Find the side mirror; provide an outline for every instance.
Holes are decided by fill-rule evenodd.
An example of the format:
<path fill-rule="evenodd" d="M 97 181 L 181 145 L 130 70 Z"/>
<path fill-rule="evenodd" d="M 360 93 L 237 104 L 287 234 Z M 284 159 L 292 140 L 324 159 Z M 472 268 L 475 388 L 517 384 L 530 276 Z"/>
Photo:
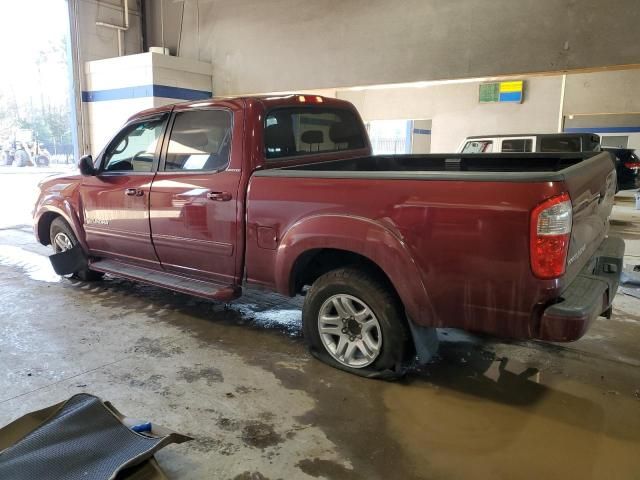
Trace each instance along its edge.
<path fill-rule="evenodd" d="M 96 175 L 96 170 L 93 164 L 93 160 L 91 155 L 84 155 L 79 162 L 79 167 L 80 173 L 84 176 L 92 176 Z"/>

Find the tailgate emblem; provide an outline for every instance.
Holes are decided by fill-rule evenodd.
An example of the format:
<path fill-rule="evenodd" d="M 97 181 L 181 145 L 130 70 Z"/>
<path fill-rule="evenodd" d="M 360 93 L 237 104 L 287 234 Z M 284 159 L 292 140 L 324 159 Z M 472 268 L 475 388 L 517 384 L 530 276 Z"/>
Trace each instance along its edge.
<path fill-rule="evenodd" d="M 583 254 L 586 249 L 586 245 L 583 245 L 574 255 L 569 258 L 568 263 L 570 265 L 580 256 Z"/>

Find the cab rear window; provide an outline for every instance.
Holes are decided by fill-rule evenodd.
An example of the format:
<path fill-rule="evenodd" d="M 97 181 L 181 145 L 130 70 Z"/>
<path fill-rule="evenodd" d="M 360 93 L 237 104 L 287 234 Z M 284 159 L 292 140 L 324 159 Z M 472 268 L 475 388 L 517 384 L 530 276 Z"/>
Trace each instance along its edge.
<path fill-rule="evenodd" d="M 366 143 L 360 122 L 354 113 L 349 110 L 311 107 L 295 107 L 271 110 L 265 118 L 265 155 L 267 160 L 275 160 L 288 157 L 365 148 Z"/>

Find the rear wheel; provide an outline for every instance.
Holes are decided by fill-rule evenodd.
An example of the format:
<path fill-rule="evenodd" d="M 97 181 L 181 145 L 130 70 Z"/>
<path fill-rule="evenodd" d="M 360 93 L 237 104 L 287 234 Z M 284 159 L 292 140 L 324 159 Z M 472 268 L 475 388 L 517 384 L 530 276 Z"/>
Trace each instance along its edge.
<path fill-rule="evenodd" d="M 66 221 L 61 218 L 57 218 L 52 221 L 50 228 L 50 235 L 51 245 L 55 253 L 59 253 L 70 249 L 79 243 L 74 233 Z M 87 268 L 84 268 L 73 273 L 70 277 L 77 278 L 84 281 L 89 281 L 100 280 L 104 274 Z"/>
<path fill-rule="evenodd" d="M 395 294 L 386 283 L 372 273 L 348 267 L 331 271 L 318 278 L 307 293 L 303 309 L 303 326 L 305 339 L 314 353 L 324 361 L 339 368 L 355 373 L 365 375 L 386 370 L 393 370 L 403 361 L 407 346 L 408 332 L 403 309 Z"/>

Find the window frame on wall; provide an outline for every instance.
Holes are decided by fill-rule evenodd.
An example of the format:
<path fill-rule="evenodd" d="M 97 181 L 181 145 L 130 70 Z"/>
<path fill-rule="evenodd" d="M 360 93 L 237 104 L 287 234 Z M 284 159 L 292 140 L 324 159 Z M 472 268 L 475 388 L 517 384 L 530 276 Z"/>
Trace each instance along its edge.
<path fill-rule="evenodd" d="M 629 141 L 629 135 L 600 135 L 600 141 L 601 147 L 614 148 L 621 148 L 626 149 L 630 147 L 628 147 Z M 624 146 L 615 145 L 611 145 L 609 141 L 612 139 L 619 139 L 624 141 Z"/>
<path fill-rule="evenodd" d="M 371 144 L 372 151 L 374 155 L 383 155 L 408 154 L 412 153 L 413 147 L 413 129 L 414 119 L 392 119 L 388 120 L 384 119 L 382 120 L 373 120 L 366 123 L 367 132 L 369 136 L 369 140 Z M 398 151 L 395 147 L 393 152 L 387 151 L 381 151 L 379 145 L 381 141 L 377 135 L 373 131 L 376 126 L 383 124 L 399 123 L 401 122 L 405 125 L 397 131 L 402 131 L 402 135 L 396 135 L 384 138 L 381 139 L 384 141 L 392 141 L 395 145 L 402 144 L 402 151 Z"/>

